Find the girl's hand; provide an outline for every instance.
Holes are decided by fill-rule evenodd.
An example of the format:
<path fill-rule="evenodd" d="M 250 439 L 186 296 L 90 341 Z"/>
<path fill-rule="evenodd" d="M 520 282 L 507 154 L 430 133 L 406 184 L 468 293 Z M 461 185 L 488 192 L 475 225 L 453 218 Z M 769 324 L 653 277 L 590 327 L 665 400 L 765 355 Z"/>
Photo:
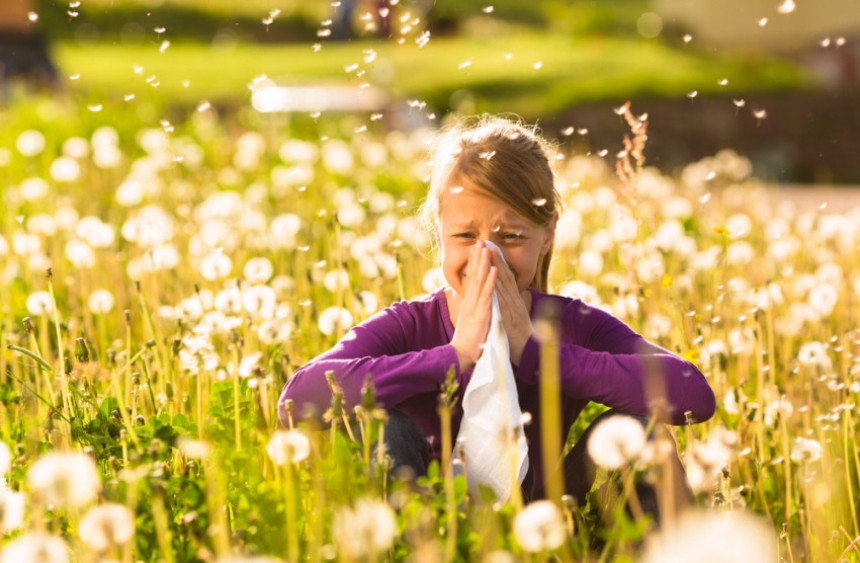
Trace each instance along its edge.
<path fill-rule="evenodd" d="M 499 269 L 492 265 L 492 252 L 479 240 L 470 250 L 463 290 L 463 294 L 460 298 L 454 335 L 451 342 L 457 353 L 461 371 L 471 368 L 479 359 L 489 331 L 492 312 L 492 297 Z"/>
<path fill-rule="evenodd" d="M 499 251 L 494 251 L 492 258 L 493 264 L 499 271 L 496 288 L 502 320 L 509 341 L 511 362 L 515 365 L 519 365 L 525 345 L 534 332 L 529 309 L 531 295 L 528 290 L 520 292 L 517 286 L 515 276 L 499 254 Z"/>

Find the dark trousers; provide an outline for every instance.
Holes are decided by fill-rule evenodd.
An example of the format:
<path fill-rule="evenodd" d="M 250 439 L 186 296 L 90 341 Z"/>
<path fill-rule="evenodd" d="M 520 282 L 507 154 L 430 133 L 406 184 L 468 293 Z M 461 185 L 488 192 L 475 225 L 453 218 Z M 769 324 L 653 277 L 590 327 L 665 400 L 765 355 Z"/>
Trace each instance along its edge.
<path fill-rule="evenodd" d="M 421 476 L 426 474 L 430 458 L 426 438 L 421 428 L 409 416 L 398 410 L 393 409 L 388 411 L 388 420 L 385 427 L 385 445 L 392 462 L 392 474 L 396 476 L 408 475 Z M 565 492 L 575 498 L 579 506 L 585 506 L 586 496 L 594 482 L 597 470 L 587 451 L 587 444 L 593 430 L 598 423 L 610 417 L 621 415 L 630 416 L 616 410 L 609 410 L 596 417 L 563 460 L 562 468 L 565 486 Z M 669 462 L 671 466 L 673 491 L 676 508 L 681 506 L 693 498 L 687 483 L 683 467 L 676 452 L 672 450 L 669 454 Z M 640 479 L 635 486 L 637 496 L 644 513 L 650 515 L 659 523 L 659 513 L 656 490 L 654 486 Z M 667 439 L 672 440 L 664 426 L 656 425 L 648 438 L 653 439 L 660 433 L 665 433 Z M 649 421 L 641 417 L 634 417 L 646 427 Z M 544 492 L 540 492 L 529 500 L 535 500 L 544 497 Z"/>

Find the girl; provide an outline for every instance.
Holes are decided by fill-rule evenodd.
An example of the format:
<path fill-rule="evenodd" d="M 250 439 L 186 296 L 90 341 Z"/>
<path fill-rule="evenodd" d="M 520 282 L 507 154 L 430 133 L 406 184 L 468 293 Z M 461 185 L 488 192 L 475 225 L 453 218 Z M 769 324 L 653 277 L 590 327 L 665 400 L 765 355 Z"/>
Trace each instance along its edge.
<path fill-rule="evenodd" d="M 525 499 L 541 498 L 548 478 L 542 464 L 539 390 L 541 341 L 536 337 L 534 322 L 540 314 L 551 314 L 559 326 L 560 351 L 561 433 L 563 439 L 589 400 L 602 404 L 616 411 L 644 418 L 653 415 L 648 396 L 654 398 L 648 374 L 660 372 L 663 406 L 657 413 L 665 423 L 685 424 L 685 412 L 698 422 L 710 419 L 716 406 L 713 391 L 695 365 L 649 342 L 611 314 L 578 300 L 547 293 L 547 276 L 560 204 L 545 142 L 535 131 L 507 119 L 486 116 L 476 121 L 459 123 L 442 135 L 434 150 L 430 189 L 421 214 L 432 227 L 448 286 L 420 299 L 395 303 L 352 329 L 340 342 L 296 371 L 286 383 L 281 399 L 281 420 L 285 422 L 284 400 L 291 399 L 298 414 L 311 410 L 319 416 L 330 406 L 332 395 L 324 374 L 330 369 L 343 389 L 347 409 L 360 402 L 360 391 L 366 375 L 371 373 L 377 400 L 390 412 L 385 445 L 396 467 L 405 467 L 420 475 L 426 471 L 428 460 L 440 459 L 440 421 L 437 414 L 438 395 L 453 366 L 461 399 L 490 328 L 492 295 L 495 291 L 510 349 L 510 357 L 521 411 L 532 413 L 532 422 L 524 428 L 530 466 L 521 485 Z M 588 430 L 562 463 L 567 492 L 582 502 L 594 476 L 585 448 Z M 461 400 L 457 402 L 452 419 L 454 437 L 462 419 Z M 491 251 L 483 241 L 492 241 L 499 248 Z"/>

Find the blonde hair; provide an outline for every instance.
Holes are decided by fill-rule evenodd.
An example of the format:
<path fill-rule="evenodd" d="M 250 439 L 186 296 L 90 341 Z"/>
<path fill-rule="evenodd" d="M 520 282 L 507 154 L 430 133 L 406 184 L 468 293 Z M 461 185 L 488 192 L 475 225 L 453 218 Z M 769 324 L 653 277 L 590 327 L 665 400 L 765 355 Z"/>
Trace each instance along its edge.
<path fill-rule="evenodd" d="M 552 147 L 540 134 L 538 128 L 525 126 L 520 120 L 488 115 L 466 118 L 460 118 L 442 130 L 431 151 L 432 170 L 428 194 L 421 208 L 420 216 L 423 224 L 434 241 L 444 189 L 453 181 L 467 180 L 487 195 L 512 208 L 518 213 L 538 226 L 548 226 L 557 215 L 560 207 L 560 199 L 554 183 L 555 178 L 551 166 Z M 544 293 L 547 289 L 547 276 L 553 248 L 553 243 L 539 260 L 532 286 Z"/>

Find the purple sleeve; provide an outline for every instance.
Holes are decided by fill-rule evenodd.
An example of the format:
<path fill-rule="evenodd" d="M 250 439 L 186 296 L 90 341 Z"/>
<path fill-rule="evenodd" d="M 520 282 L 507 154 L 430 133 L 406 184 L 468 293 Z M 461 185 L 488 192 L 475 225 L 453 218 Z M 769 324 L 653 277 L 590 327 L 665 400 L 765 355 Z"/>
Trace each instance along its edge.
<path fill-rule="evenodd" d="M 563 315 L 562 342 L 560 346 L 561 384 L 563 394 L 575 399 L 589 400 L 639 416 L 651 416 L 652 408 L 662 396 L 666 399 L 666 416 L 663 421 L 683 425 L 686 421 L 685 412 L 689 411 L 694 421 L 701 422 L 710 418 L 715 410 L 714 393 L 701 371 L 693 364 L 645 339 L 621 321 L 608 313 L 574 300 Z M 516 376 L 526 383 L 537 384 L 539 377 L 540 343 L 534 337 L 527 342 Z M 576 309 L 586 307 L 587 314 L 582 314 Z"/>
<path fill-rule="evenodd" d="M 455 375 L 459 377 L 459 366 L 455 349 L 441 338 L 428 338 L 427 331 L 428 322 L 406 304 L 395 304 L 354 327 L 331 349 L 315 358 L 294 372 L 285 384 L 279 403 L 279 419 L 286 425 L 285 399 L 293 400 L 293 412 L 300 416 L 310 411 L 320 417 L 331 405 L 332 393 L 325 376 L 330 369 L 344 391 L 344 407 L 351 413 L 354 406 L 360 403 L 362 387 L 367 374 L 371 374 L 377 401 L 389 409 L 418 393 L 439 391 L 451 367 L 455 367 Z"/>

